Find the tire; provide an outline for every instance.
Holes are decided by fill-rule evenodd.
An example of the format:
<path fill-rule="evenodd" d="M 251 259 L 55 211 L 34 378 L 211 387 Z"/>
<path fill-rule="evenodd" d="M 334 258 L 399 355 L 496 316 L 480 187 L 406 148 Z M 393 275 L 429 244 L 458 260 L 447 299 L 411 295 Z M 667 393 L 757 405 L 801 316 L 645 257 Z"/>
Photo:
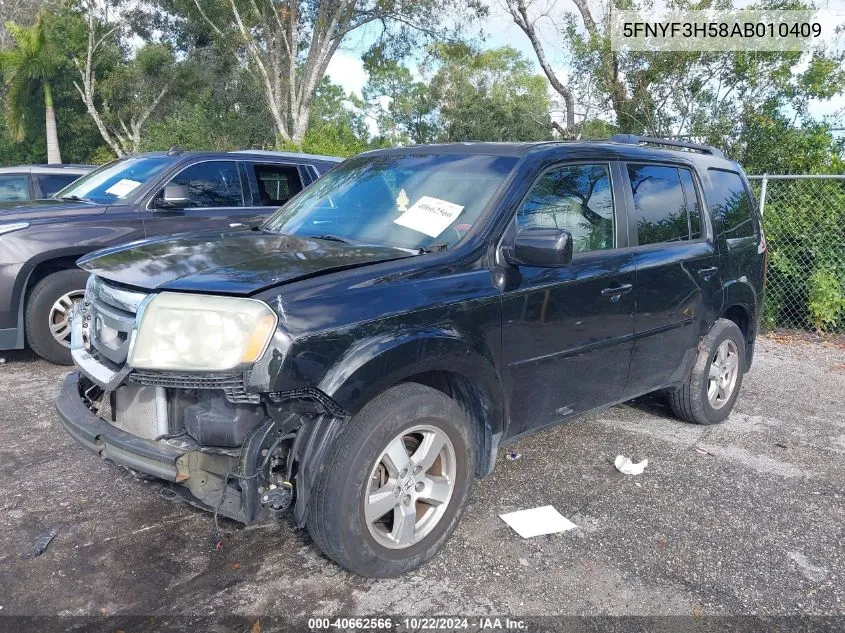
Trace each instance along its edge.
<path fill-rule="evenodd" d="M 724 421 L 730 414 L 742 385 L 745 363 L 745 340 L 741 331 L 735 323 L 727 319 L 719 318 L 700 344 L 697 360 L 684 384 L 675 391 L 669 394 L 669 402 L 674 413 L 678 418 L 693 423 L 709 425 Z M 735 376 L 730 380 L 720 381 L 715 377 L 723 375 L 725 364 L 716 359 L 720 349 L 728 351 L 728 358 L 733 352 L 736 365 Z M 711 368 L 717 387 L 717 397 L 715 407 L 708 390 L 711 385 Z M 719 385 L 724 386 L 720 391 Z"/>
<path fill-rule="evenodd" d="M 326 460 L 324 470 L 311 499 L 307 528 L 316 545 L 330 558 L 349 571 L 370 578 L 392 578 L 412 570 L 433 557 L 455 529 L 460 519 L 474 475 L 475 453 L 469 421 L 465 412 L 455 401 L 435 389 L 415 383 L 403 383 L 387 390 L 368 403 L 348 424 L 333 446 Z M 415 476 L 411 460 L 407 476 L 390 474 L 392 460 L 378 461 L 388 447 L 399 439 L 408 454 L 417 456 L 426 451 L 415 452 L 419 446 L 428 446 L 440 433 L 447 438 L 452 450 L 450 455 L 446 443 L 432 467 Z M 432 477 L 425 482 L 436 481 L 438 464 L 441 484 L 450 480 L 449 472 L 453 473 L 451 495 L 445 503 L 430 505 L 420 500 L 432 490 L 417 477 Z M 394 500 L 385 495 L 381 497 L 388 505 L 395 504 L 378 522 L 368 521 L 367 513 L 376 514 L 381 510 L 369 509 L 367 499 L 380 498 L 372 490 L 382 487 L 397 494 Z M 406 516 L 413 517 L 412 538 L 405 543 L 387 543 L 402 524 L 394 523 L 407 507 L 414 509 Z M 415 497 L 403 507 L 407 490 Z"/>
<path fill-rule="evenodd" d="M 56 318 L 62 316 L 59 311 L 53 312 L 53 307 L 60 298 L 77 293 L 81 295 L 84 291 L 89 274 L 79 269 L 69 269 L 53 273 L 38 282 L 32 290 L 26 303 L 25 322 L 26 339 L 29 346 L 37 355 L 50 362 L 61 365 L 72 365 L 69 344 L 70 330 L 69 326 L 70 308 L 67 308 L 67 328 L 60 330 L 61 334 L 67 333 L 67 347 L 59 342 L 54 336 L 50 329 L 51 317 L 56 324 Z"/>

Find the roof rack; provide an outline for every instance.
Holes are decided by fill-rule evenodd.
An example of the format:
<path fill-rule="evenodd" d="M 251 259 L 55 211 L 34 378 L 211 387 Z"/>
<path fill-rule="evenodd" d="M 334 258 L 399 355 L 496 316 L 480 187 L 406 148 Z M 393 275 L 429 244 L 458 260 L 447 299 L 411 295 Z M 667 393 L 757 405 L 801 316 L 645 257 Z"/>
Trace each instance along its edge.
<path fill-rule="evenodd" d="M 652 145 L 657 145 L 669 147 L 676 147 L 694 151 L 718 157 L 725 157 L 722 151 L 711 146 L 676 140 L 661 138 L 639 136 L 632 134 L 617 134 L 610 137 L 609 141 L 619 143 L 639 145 L 641 144 Z"/>

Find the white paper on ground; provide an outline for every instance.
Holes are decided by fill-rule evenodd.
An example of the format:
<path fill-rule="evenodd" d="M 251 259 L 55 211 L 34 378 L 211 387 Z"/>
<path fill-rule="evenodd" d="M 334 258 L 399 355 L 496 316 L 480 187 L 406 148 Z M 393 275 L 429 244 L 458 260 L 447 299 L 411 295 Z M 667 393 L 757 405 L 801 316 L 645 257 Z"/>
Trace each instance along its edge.
<path fill-rule="evenodd" d="M 529 538 L 541 535 L 551 534 L 570 530 L 579 527 L 563 516 L 552 505 L 550 505 L 498 515 L 504 521 L 523 538 Z"/>
<path fill-rule="evenodd" d="M 622 455 L 618 455 L 615 460 L 614 465 L 619 472 L 629 475 L 640 475 L 648 464 L 648 460 L 645 459 L 638 463 L 631 462 L 631 459 Z"/>
<path fill-rule="evenodd" d="M 142 183 L 129 179 L 121 179 L 110 187 L 104 192 L 107 194 L 114 195 L 119 198 L 123 198 L 124 197 L 136 189 Z"/>
<path fill-rule="evenodd" d="M 394 223 L 425 234 L 434 238 L 438 237 L 460 214 L 464 207 L 444 200 L 428 196 L 423 196 L 419 200 L 400 216 L 394 220 Z"/>

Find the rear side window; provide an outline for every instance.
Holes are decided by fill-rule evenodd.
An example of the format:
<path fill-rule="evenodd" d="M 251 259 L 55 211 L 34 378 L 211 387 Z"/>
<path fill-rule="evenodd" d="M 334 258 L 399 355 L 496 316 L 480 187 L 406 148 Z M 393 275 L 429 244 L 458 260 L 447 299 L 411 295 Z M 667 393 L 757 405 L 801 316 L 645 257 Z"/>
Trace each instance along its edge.
<path fill-rule="evenodd" d="M 0 201 L 24 201 L 29 199 L 28 182 L 28 176 L 24 174 L 22 175 L 0 175 Z"/>
<path fill-rule="evenodd" d="M 67 174 L 68 175 L 58 174 L 39 174 L 35 176 L 43 197 L 49 197 L 56 193 L 79 178 L 79 175 Z"/>
<path fill-rule="evenodd" d="M 629 164 L 627 168 L 634 201 L 639 245 L 645 245 L 659 243 L 685 241 L 690 239 L 690 225 L 684 189 L 681 180 L 681 169 L 667 166 Z"/>
<path fill-rule="evenodd" d="M 571 165 L 551 170 L 544 174 L 530 192 L 517 216 L 517 225 L 520 230 L 529 227 L 542 227 L 566 229 L 571 233 L 573 240 L 573 252 L 580 252 L 613 248 L 614 222 L 613 203 L 608 165 L 598 164 L 594 165 Z"/>
<path fill-rule="evenodd" d="M 302 190 L 302 183 L 297 168 L 292 166 L 255 164 L 254 169 L 262 206 L 280 206 L 297 193 Z"/>
<path fill-rule="evenodd" d="M 725 239 L 729 241 L 734 239 L 751 237 L 755 235 L 755 228 L 752 216 L 752 201 L 739 174 L 729 171 L 711 169 L 709 173 L 713 191 L 712 210 L 715 221 Z"/>

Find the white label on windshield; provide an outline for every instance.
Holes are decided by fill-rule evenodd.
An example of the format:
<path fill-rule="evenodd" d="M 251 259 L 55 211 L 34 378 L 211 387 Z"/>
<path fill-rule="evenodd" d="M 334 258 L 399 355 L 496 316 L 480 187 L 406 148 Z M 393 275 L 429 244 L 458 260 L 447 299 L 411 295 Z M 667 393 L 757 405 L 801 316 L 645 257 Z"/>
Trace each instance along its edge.
<path fill-rule="evenodd" d="M 438 237 L 460 214 L 465 207 L 432 197 L 423 196 L 403 214 L 393 221 L 397 224 L 425 234 L 434 238 Z"/>
<path fill-rule="evenodd" d="M 129 179 L 121 179 L 106 190 L 105 193 L 113 195 L 119 198 L 123 198 L 136 189 L 142 183 Z"/>

